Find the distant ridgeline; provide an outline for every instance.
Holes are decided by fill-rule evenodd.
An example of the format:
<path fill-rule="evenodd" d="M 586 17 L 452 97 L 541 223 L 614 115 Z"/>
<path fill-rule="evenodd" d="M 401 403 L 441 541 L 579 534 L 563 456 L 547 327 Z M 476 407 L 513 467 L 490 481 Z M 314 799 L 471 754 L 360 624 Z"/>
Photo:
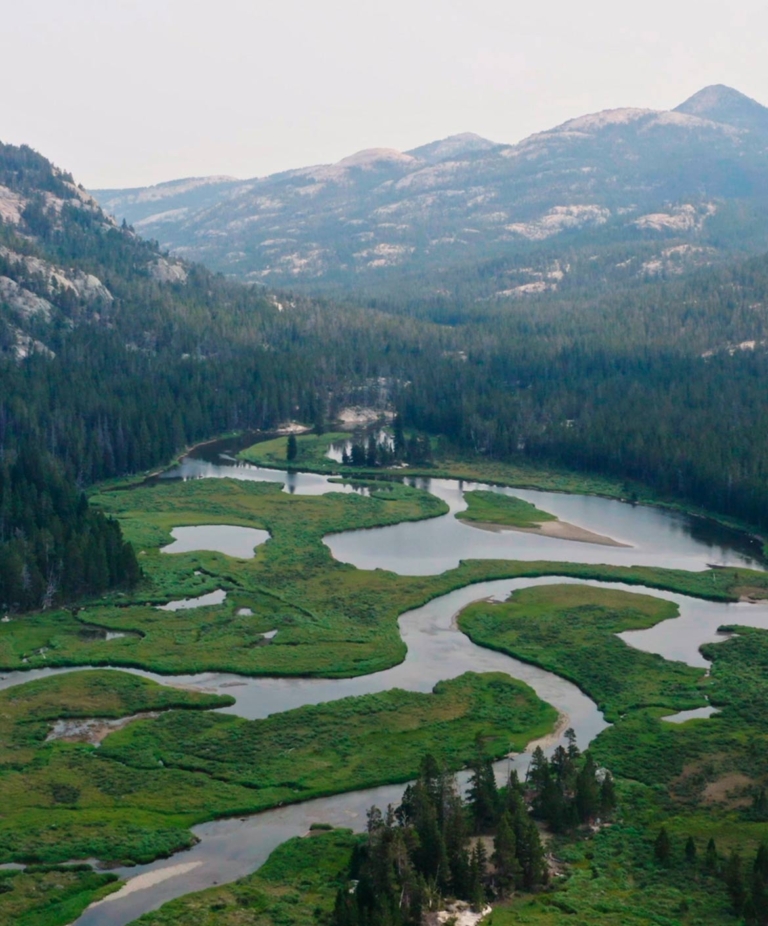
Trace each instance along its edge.
<path fill-rule="evenodd" d="M 404 152 L 381 147 L 359 152 L 337 162 L 243 180 L 218 176 L 175 180 L 151 187 L 94 191 L 105 208 L 179 254 L 246 281 L 344 295 L 352 291 L 396 302 L 490 299 L 508 304 L 547 294 L 636 281 L 638 277 L 676 274 L 740 253 L 768 249 L 768 109 L 729 87 L 707 87 L 669 112 L 627 107 L 581 116 L 511 145 L 495 143 L 467 132 Z"/>

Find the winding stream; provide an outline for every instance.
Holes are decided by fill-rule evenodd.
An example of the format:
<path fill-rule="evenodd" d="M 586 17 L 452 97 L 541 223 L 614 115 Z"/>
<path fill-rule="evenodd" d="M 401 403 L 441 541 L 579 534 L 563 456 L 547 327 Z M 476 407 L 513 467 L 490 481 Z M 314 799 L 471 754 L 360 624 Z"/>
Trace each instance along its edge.
<path fill-rule="evenodd" d="M 384 568 L 404 574 L 435 574 L 456 565 L 460 559 L 481 558 L 659 565 L 696 570 L 713 563 L 762 568 L 758 548 L 741 535 L 683 515 L 592 497 L 495 488 L 449 480 L 420 480 L 416 483 L 447 501 L 451 511 L 441 518 L 331 536 L 325 539 L 336 558 L 365 569 Z M 256 679 L 221 673 L 171 677 L 136 671 L 159 682 L 193 686 L 235 696 L 236 704 L 222 710 L 252 719 L 306 705 L 398 687 L 429 692 L 437 682 L 469 671 L 502 671 L 529 684 L 540 697 L 553 705 L 575 730 L 583 748 L 607 725 L 592 701 L 564 678 L 475 645 L 455 627 L 455 614 L 472 601 L 490 597 L 502 600 L 518 588 L 580 580 L 547 577 L 484 582 L 451 592 L 399 617 L 399 627 L 408 651 L 404 663 L 385 671 L 354 679 Z M 306 832 L 313 822 L 361 828 L 368 807 L 398 802 L 404 786 L 395 785 L 317 799 L 244 818 L 211 822 L 193 828 L 200 842 L 186 853 L 148 865 L 115 870 L 130 881 L 119 893 L 90 908 L 76 922 L 78 926 L 121 926 L 175 897 L 254 872 L 280 842 Z M 590 582 L 582 583 L 649 593 L 678 603 L 680 616 L 649 630 L 622 634 L 631 645 L 704 668 L 707 664 L 697 649 L 703 642 L 718 640 L 717 627 L 736 622 L 768 629 L 768 605 L 714 603 L 635 586 Z M 524 498 L 557 517 L 632 546 L 611 547 L 507 531 L 491 534 L 458 521 L 454 515 L 465 507 L 463 491 L 483 487 Z M 221 455 L 222 445 L 208 445 L 165 474 L 165 478 L 229 478 L 282 482 L 286 491 L 307 494 L 355 490 L 332 482 L 326 476 L 261 469 Z M 64 669 L 6 673 L 0 688 L 16 685 Z M 505 778 L 512 763 L 524 773 L 529 753 L 496 764 L 498 778 Z M 554 735 L 546 745 L 550 751 L 561 740 Z M 706 716 L 710 709 L 702 707 L 691 716 Z"/>

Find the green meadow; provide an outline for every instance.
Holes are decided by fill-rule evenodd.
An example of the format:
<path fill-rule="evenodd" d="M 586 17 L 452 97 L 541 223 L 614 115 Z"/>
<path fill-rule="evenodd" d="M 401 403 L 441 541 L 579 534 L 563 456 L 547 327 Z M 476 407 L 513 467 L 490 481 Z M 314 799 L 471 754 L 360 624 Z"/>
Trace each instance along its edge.
<path fill-rule="evenodd" d="M 255 722 L 211 711 L 232 699 L 160 686 L 125 672 L 104 670 L 60 674 L 0 692 L 0 846 L 3 860 L 52 865 L 90 856 L 110 862 L 146 862 L 192 845 L 191 825 L 218 817 L 257 812 L 284 802 L 410 779 L 425 752 L 432 752 L 454 769 L 467 763 L 479 735 L 490 755 L 500 756 L 552 730 L 556 714 L 525 686 L 504 676 L 465 674 L 423 694 L 396 690 L 307 707 Z M 494 579 L 554 576 L 621 582 L 725 601 L 768 591 L 766 574 L 742 569 L 678 570 L 549 562 L 467 561 L 439 576 L 400 576 L 381 570 L 364 571 L 335 561 L 322 540 L 329 533 L 442 516 L 447 506 L 429 493 L 397 483 L 369 482 L 371 494 L 288 495 L 275 484 L 210 479 L 97 491 L 91 500 L 118 520 L 137 551 L 145 578 L 134 593 L 113 593 L 72 608 L 10 617 L 0 625 L 0 667 L 5 670 L 78 665 L 137 667 L 168 674 L 221 670 L 251 675 L 346 677 L 381 671 L 405 657 L 397 616 L 459 587 Z M 708 649 L 712 675 L 629 648 L 615 634 L 649 626 L 674 615 L 675 606 L 651 595 L 565 584 L 519 591 L 503 604 L 476 603 L 462 613 L 459 624 L 475 642 L 534 663 L 573 681 L 595 700 L 613 723 L 592 745 L 594 755 L 618 777 L 622 819 L 616 827 L 556 848 L 568 877 L 523 910 L 512 904 L 508 915 L 553 924 L 571 908 L 586 921 L 613 923 L 621 897 L 645 896 L 647 916 L 668 908 L 665 891 L 686 913 L 679 923 L 717 922 L 724 902 L 720 882 L 701 875 L 686 892 L 681 872 L 658 872 L 648 860 L 648 841 L 663 822 L 678 844 L 689 835 L 703 845 L 713 835 L 719 846 L 756 846 L 768 824 L 749 815 L 754 792 L 767 780 L 768 736 L 762 717 L 768 716 L 768 646 L 764 632 L 740 629 L 738 636 Z M 259 922 L 285 922 L 289 905 L 300 924 L 305 896 L 326 910 L 335 874 L 308 875 L 301 854 L 313 838 L 279 856 L 282 885 L 274 897 L 259 879 L 216 890 L 209 903 L 194 895 L 150 916 L 147 922 L 204 922 L 204 905 L 228 924 L 237 911 L 261 910 Z M 65 926 L 91 898 L 112 889 L 109 876 L 69 869 L 58 876 L 32 869 L 1 874 L 0 915 L 12 910 L 13 922 Z M 267 529 L 271 538 L 245 560 L 207 551 L 163 554 L 174 526 L 228 524 Z M 101 746 L 45 739 L 55 719 L 115 718 L 154 712 L 108 735 Z M 546 514 L 504 497 L 470 492 L 470 508 L 483 519 L 541 519 Z M 172 612 L 157 609 L 169 601 L 200 596 L 220 588 L 227 593 L 221 604 Z M 662 716 L 706 704 L 705 693 L 721 714 L 675 727 Z M 605 913 L 596 909 L 586 879 L 604 879 Z M 98 630 L 124 634 L 108 640 Z M 620 870 L 632 872 L 629 888 Z"/>
<path fill-rule="evenodd" d="M 534 505 L 519 498 L 499 494 L 489 491 L 475 490 L 464 493 L 468 508 L 457 515 L 461 520 L 478 522 L 495 525 L 522 528 L 534 528 L 547 521 L 558 520 L 555 516 L 538 508 Z"/>

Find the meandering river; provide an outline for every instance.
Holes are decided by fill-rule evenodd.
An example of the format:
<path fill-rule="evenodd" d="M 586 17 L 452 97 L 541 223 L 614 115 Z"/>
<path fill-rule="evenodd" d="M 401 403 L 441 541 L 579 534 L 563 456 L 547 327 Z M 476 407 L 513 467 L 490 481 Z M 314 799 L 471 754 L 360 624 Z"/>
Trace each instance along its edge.
<path fill-rule="evenodd" d="M 436 519 L 329 536 L 325 540 L 336 558 L 365 569 L 383 568 L 410 575 L 439 573 L 465 559 L 506 559 L 656 565 L 699 571 L 711 563 L 762 568 L 759 546 L 742 535 L 684 515 L 593 497 L 490 487 L 450 480 L 419 480 L 415 483 L 447 501 L 451 512 Z M 525 682 L 569 720 L 583 748 L 607 725 L 593 702 L 572 684 L 548 672 L 472 644 L 455 626 L 455 615 L 470 602 L 490 597 L 502 600 L 515 590 L 529 586 L 576 581 L 555 577 L 485 582 L 457 590 L 400 616 L 399 627 L 408 652 L 404 663 L 385 671 L 355 679 L 255 679 L 219 673 L 172 677 L 137 673 L 167 683 L 195 686 L 235 696 L 237 704 L 223 710 L 251 719 L 305 705 L 397 687 L 429 692 L 437 682 L 469 671 L 502 671 Z M 280 842 L 306 832 L 314 821 L 360 829 L 368 807 L 398 802 L 404 786 L 397 785 L 323 798 L 243 818 L 212 822 L 193 828 L 200 842 L 186 853 L 145 866 L 116 870 L 129 880 L 125 889 L 83 913 L 76 926 L 121 926 L 174 897 L 241 877 L 257 869 Z M 631 645 L 703 667 L 707 664 L 697 649 L 703 642 L 718 640 L 717 627 L 737 622 L 768 629 L 768 605 L 714 603 L 649 589 L 593 582 L 586 583 L 645 592 L 676 602 L 681 615 L 649 630 L 621 635 Z M 455 519 L 464 506 L 463 492 L 477 487 L 519 496 L 564 520 L 628 545 L 624 547 L 604 546 L 509 531 L 489 533 Z M 355 490 L 319 475 L 268 470 L 238 462 L 225 445 L 213 443 L 188 456 L 163 478 L 233 478 L 281 482 L 287 491 L 306 495 Z M 18 684 L 57 670 L 6 673 L 0 688 Z M 505 778 L 512 762 L 524 773 L 529 758 L 528 753 L 496 764 L 497 776 Z M 215 550 L 216 536 L 201 539 L 201 547 Z M 554 735 L 546 745 L 552 750 L 560 738 Z"/>

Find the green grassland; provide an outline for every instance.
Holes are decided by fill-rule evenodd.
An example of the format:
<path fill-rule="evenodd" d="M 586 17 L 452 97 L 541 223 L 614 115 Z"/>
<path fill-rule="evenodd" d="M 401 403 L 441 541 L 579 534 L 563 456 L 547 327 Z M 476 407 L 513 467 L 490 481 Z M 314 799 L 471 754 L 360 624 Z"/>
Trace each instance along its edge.
<path fill-rule="evenodd" d="M 625 483 L 608 477 L 586 475 L 556 468 L 485 460 L 476 456 L 466 457 L 452 452 L 441 439 L 431 441 L 438 454 L 434 463 L 390 469 L 344 466 L 326 456 L 330 443 L 349 440 L 353 435 L 349 431 L 320 434 L 308 433 L 297 435 L 297 458 L 287 462 L 287 435 L 254 444 L 238 453 L 240 458 L 253 464 L 284 469 L 300 469 L 329 474 L 366 474 L 370 476 L 380 476 L 387 473 L 399 475 L 421 475 L 462 479 L 503 485 L 624 498 L 633 493 Z"/>
<path fill-rule="evenodd" d="M 274 719 L 253 722 L 186 708 L 227 703 L 164 688 L 119 672 L 70 673 L 11 689 L 0 695 L 0 843 L 4 860 L 59 862 L 80 858 L 144 862 L 192 845 L 191 825 L 220 816 L 253 812 L 285 802 L 412 777 L 423 754 L 431 750 L 458 767 L 470 756 L 475 734 L 482 733 L 495 756 L 544 732 L 552 726 L 553 712 L 507 679 L 470 676 L 441 684 L 431 696 L 396 691 L 301 709 Z M 7 669 L 86 664 L 137 666 L 166 673 L 222 670 L 248 674 L 350 676 L 381 670 L 402 660 L 406 652 L 397 628 L 397 616 L 453 589 L 483 580 L 552 575 L 640 584 L 720 600 L 732 600 L 745 589 L 760 592 L 768 583 L 764 573 L 719 568 L 702 572 L 543 562 L 469 561 L 439 576 L 398 576 L 381 570 L 365 571 L 334 561 L 322 539 L 325 533 L 439 516 L 447 510 L 441 500 L 401 484 L 377 484 L 371 495 L 290 496 L 274 484 L 197 479 L 94 494 L 94 502 L 118 519 L 139 553 L 145 579 L 137 591 L 83 603 L 83 608 L 16 616 L 0 625 L 0 666 Z M 764 704 L 762 645 L 745 646 L 747 632 L 716 648 L 712 677 L 705 688 L 699 671 L 627 648 L 614 634 L 621 629 L 649 626 L 673 614 L 673 606 L 648 596 L 570 585 L 523 591 L 507 605 L 473 605 L 479 616 L 517 611 L 508 628 L 477 618 L 476 642 L 504 649 L 574 680 L 619 721 L 594 743 L 600 760 L 635 788 L 624 787 L 627 824 L 653 826 L 663 819 L 675 834 L 716 832 L 718 840 L 755 842 L 765 825 L 745 819 L 735 801 L 712 810 L 700 802 L 706 787 L 742 764 L 751 786 L 761 781 L 768 763 L 764 732 L 746 715 Z M 173 526 L 225 523 L 267 529 L 272 537 L 247 560 L 211 552 L 162 554 Z M 110 735 L 101 746 L 44 741 L 49 722 L 60 716 L 117 716 L 150 710 L 167 711 Z M 723 717 L 675 728 L 659 719 L 665 713 L 700 705 L 704 689 L 723 709 Z M 199 596 L 220 587 L 228 593 L 223 604 L 169 613 L 154 606 L 171 600 Z M 127 634 L 108 641 L 96 638 L 94 626 Z M 103 889 L 100 881 L 79 891 L 72 881 L 72 898 Z M 277 636 L 266 644 L 261 633 L 277 629 Z"/>
<path fill-rule="evenodd" d="M 326 454 L 331 444 L 348 441 L 352 436 L 349 432 L 335 431 L 319 435 L 308 433 L 296 435 L 297 441 L 297 457 L 292 461 L 287 461 L 287 436 L 282 436 L 256 444 L 239 453 L 239 457 L 249 462 L 264 466 L 285 469 L 309 469 L 316 471 L 337 472 L 339 467 L 338 463 L 328 458 Z"/>
<path fill-rule="evenodd" d="M 706 870 L 702 863 L 690 864 L 685 861 L 683 839 L 673 837 L 673 860 L 669 866 L 660 867 L 653 857 L 653 843 L 645 829 L 624 824 L 611 827 L 586 840 L 556 847 L 558 857 L 567 864 L 567 879 L 552 890 L 536 896 L 517 896 L 497 906 L 485 922 L 486 926 L 577 926 L 650 926 L 724 926 L 744 922 L 733 915 L 722 878 Z M 699 858 L 704 856 L 705 843 L 699 842 L 697 846 Z"/>
<path fill-rule="evenodd" d="M 0 871 L 0 923 L 16 926 L 63 926 L 75 920 L 88 905 L 100 899 L 117 888 L 117 878 L 114 874 L 97 873 L 88 868 L 73 866 L 49 869 L 44 868 L 21 870 Z"/>
<path fill-rule="evenodd" d="M 456 515 L 459 519 L 503 526 L 523 528 L 534 528 L 544 522 L 558 520 L 555 516 L 538 508 L 534 505 L 519 498 L 503 495 L 489 491 L 476 490 L 463 493 L 468 505 L 467 509 Z"/>
<path fill-rule="evenodd" d="M 768 783 L 768 632 L 739 626 L 738 634 L 722 643 L 705 645 L 703 652 L 712 661 L 708 692 L 711 703 L 718 708 L 718 713 L 707 719 L 690 721 L 680 726 L 660 721 L 658 712 L 641 712 L 625 717 L 620 724 L 602 734 L 595 747 L 617 773 L 649 785 L 664 785 L 669 791 L 673 808 L 701 814 L 696 825 L 703 833 L 708 831 L 708 813 L 701 813 L 702 802 L 735 811 L 748 806 L 757 790 Z M 742 833 L 748 834 L 751 829 L 768 832 L 767 822 L 737 815 L 730 820 L 739 822 Z"/>
<path fill-rule="evenodd" d="M 615 774 L 651 787 L 662 787 L 670 814 L 700 812 L 703 802 L 729 810 L 737 808 L 768 782 L 768 632 L 739 626 L 737 636 L 702 648 L 712 667 L 706 679 L 701 670 L 629 647 L 614 635 L 620 631 L 651 626 L 674 613 L 674 605 L 649 596 L 591 587 L 562 585 L 519 590 L 505 603 L 478 602 L 467 607 L 459 617 L 459 626 L 477 643 L 539 665 L 573 681 L 597 702 L 613 725 L 598 736 L 591 749 Z M 672 724 L 661 719 L 677 711 L 706 705 L 705 694 L 719 712 L 710 718 Z M 723 792 L 711 785 L 725 782 Z"/>
<path fill-rule="evenodd" d="M 262 807 L 386 783 L 406 781 L 413 777 L 422 755 L 429 752 L 454 770 L 468 764 L 476 753 L 476 739 L 480 736 L 489 755 L 497 758 L 523 749 L 528 742 L 551 731 L 558 717 L 554 709 L 537 698 L 530 688 L 504 674 L 469 674 L 439 683 L 431 694 L 394 690 L 304 707 L 252 722 L 230 715 L 195 715 L 175 710 L 154 721 L 139 722 L 111 735 L 102 747 L 103 754 L 130 767 L 153 769 L 159 765 L 203 773 L 217 780 L 236 783 L 254 789 L 254 800 Z"/>
<path fill-rule="evenodd" d="M 145 862 L 192 845 L 191 825 L 213 818 L 261 811 L 283 803 L 414 778 L 425 749 L 431 749 L 456 770 L 473 756 L 476 736 L 481 736 L 491 755 L 501 756 L 552 730 L 557 714 L 522 683 L 502 675 L 467 675 L 438 684 L 432 694 L 391 691 L 309 706 L 254 722 L 203 711 L 167 709 L 171 706 L 204 708 L 232 703 L 229 698 L 175 691 L 115 670 L 66 673 L 0 692 L 3 739 L 8 742 L 0 772 L 0 861 L 57 863 L 78 858 Z M 100 746 L 44 740 L 51 721 L 59 716 L 124 716 L 140 710 L 163 710 L 159 716 L 137 721 L 107 736 Z M 82 709 L 73 707 L 82 693 Z M 107 706 L 97 704 L 100 691 Z"/>
<path fill-rule="evenodd" d="M 157 770 L 140 778 L 116 763 L 104 763 L 97 748 L 82 744 L 45 740 L 55 719 L 63 718 L 118 718 L 149 711 L 208 709 L 233 704 L 233 698 L 163 687 L 147 679 L 110 669 L 60 674 L 1 691 L 0 700 L 0 861 L 59 862 L 74 858 L 89 858 L 146 860 L 192 845 L 192 836 L 181 827 L 191 811 L 200 806 L 199 788 L 177 774 L 159 789 L 162 773 Z M 232 807 L 237 805 L 237 793 L 228 796 Z"/>
<path fill-rule="evenodd" d="M 171 901 L 156 911 L 146 914 L 136 921 L 136 926 L 316 926 L 327 919 L 332 911 L 338 889 L 345 884 L 351 856 L 357 839 L 349 830 L 333 830 L 290 840 L 278 847 L 258 872 L 227 885 L 212 888 Z"/>
<path fill-rule="evenodd" d="M 661 707 L 677 711 L 706 705 L 701 689 L 704 679 L 702 671 L 680 663 L 670 662 L 657 655 L 633 649 L 615 635 L 620 632 L 650 627 L 677 614 L 677 605 L 662 599 L 622 591 L 567 584 L 517 590 L 506 602 L 476 602 L 460 614 L 459 627 L 476 643 L 540 666 L 574 682 L 595 701 L 608 720 L 614 721 L 629 711 L 644 707 Z"/>
<path fill-rule="evenodd" d="M 495 907 L 487 922 L 495 926 L 559 926 L 584 922 L 600 926 L 716 926 L 741 922 L 733 913 L 721 873 L 726 853 L 735 846 L 747 856 L 768 833 L 768 822 L 750 819 L 750 810 L 737 802 L 707 803 L 702 793 L 708 773 L 694 787 L 680 788 L 680 770 L 685 763 L 704 757 L 716 776 L 737 767 L 756 773 L 755 784 L 765 783 L 768 767 L 765 735 L 768 728 L 768 633 L 739 627 L 735 637 L 705 649 L 713 664 L 709 695 L 723 712 L 717 717 L 676 726 L 659 719 L 679 706 L 680 665 L 656 659 L 650 664 L 643 653 L 618 642 L 623 658 L 602 660 L 599 654 L 618 630 L 650 626 L 670 615 L 669 603 L 645 595 L 568 585 L 522 590 L 506 604 L 469 606 L 460 621 L 470 616 L 490 634 L 490 625 L 479 622 L 484 609 L 507 617 L 514 636 L 500 623 L 495 630 L 514 655 L 531 656 L 529 636 L 539 645 L 545 633 L 555 660 L 565 653 L 573 657 L 573 675 L 583 687 L 607 691 L 606 702 L 613 711 L 627 711 L 592 744 L 598 759 L 619 775 L 619 822 L 580 838 L 555 838 L 549 846 L 563 873 L 541 895 L 517 895 Z M 327 914 L 338 884 L 343 854 L 310 857 L 312 840 L 291 840 L 271 857 L 280 860 L 279 882 L 296 888 L 292 908 L 275 910 L 276 899 L 261 879 L 272 880 L 272 859 L 263 870 L 235 884 L 187 896 L 137 921 L 145 926 L 258 923 L 304 923 L 313 905 Z M 672 855 L 664 866 L 654 858 L 653 841 L 662 824 L 671 831 Z M 716 838 L 720 863 L 711 871 L 703 861 L 708 838 Z M 683 681 L 696 699 L 701 672 L 691 668 Z M 697 859 L 687 860 L 683 846 L 689 834 L 695 840 Z M 626 686 L 637 685 L 642 672 L 650 677 L 634 700 Z M 598 657 L 597 672 L 582 656 Z M 650 697 L 662 706 L 652 709 L 642 706 Z M 208 756 L 230 750 L 211 748 Z"/>
<path fill-rule="evenodd" d="M 24 767 L 33 762 L 50 729 L 51 722 L 58 719 L 99 718 L 120 718 L 143 712 L 176 709 L 209 709 L 234 704 L 234 698 L 161 686 L 152 681 L 136 675 L 110 670 L 95 670 L 54 675 L 0 691 L 0 769 Z"/>

